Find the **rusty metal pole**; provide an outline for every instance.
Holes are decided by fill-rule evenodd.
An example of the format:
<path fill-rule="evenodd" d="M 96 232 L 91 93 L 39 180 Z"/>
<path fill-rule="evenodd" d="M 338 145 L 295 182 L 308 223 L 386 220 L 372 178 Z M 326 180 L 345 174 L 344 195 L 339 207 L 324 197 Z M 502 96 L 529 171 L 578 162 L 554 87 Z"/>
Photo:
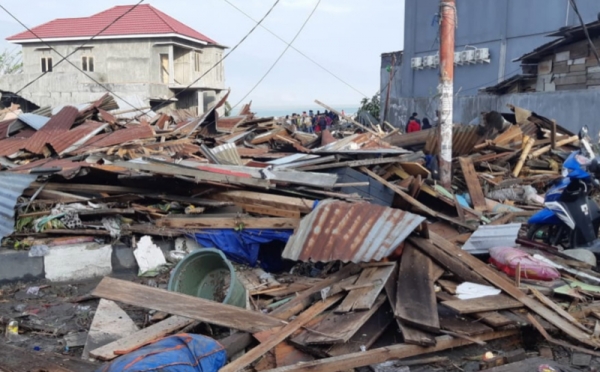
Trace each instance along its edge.
<path fill-rule="evenodd" d="M 440 180 L 442 185 L 449 190 L 451 186 L 452 140 L 453 112 L 453 87 L 454 65 L 455 32 L 456 24 L 456 0 L 440 0 L 440 7 L 441 22 L 440 31 L 440 83 L 438 90 L 440 97 L 439 115 L 441 139 L 441 147 L 439 163 L 440 167 Z"/>

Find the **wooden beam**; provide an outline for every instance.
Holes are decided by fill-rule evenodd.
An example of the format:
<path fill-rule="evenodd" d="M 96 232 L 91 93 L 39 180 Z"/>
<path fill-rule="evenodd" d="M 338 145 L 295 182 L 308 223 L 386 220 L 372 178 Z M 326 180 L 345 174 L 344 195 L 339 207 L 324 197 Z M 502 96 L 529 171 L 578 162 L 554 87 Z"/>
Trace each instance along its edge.
<path fill-rule="evenodd" d="M 262 343 L 231 363 L 225 366 L 218 371 L 223 372 L 236 372 L 241 370 L 265 354 L 288 337 L 326 309 L 333 305 L 341 299 L 343 295 L 339 294 L 329 298 L 322 302 L 318 302 L 300 315 L 284 327 L 278 332 L 272 335 L 267 341 Z M 245 319 L 239 319 L 243 321 Z"/>
<path fill-rule="evenodd" d="M 381 363 L 388 360 L 397 359 L 402 359 L 411 357 L 440 351 L 472 344 L 473 342 L 462 339 L 455 339 L 448 336 L 441 336 L 436 338 L 436 346 L 430 347 L 424 347 L 413 345 L 399 344 L 375 349 L 364 352 L 360 352 L 348 354 L 342 356 L 327 358 L 311 362 L 298 364 L 291 366 L 269 370 L 265 372 L 320 372 L 343 371 L 364 366 Z M 518 334 L 519 330 L 509 330 L 505 331 L 500 331 L 478 336 L 478 340 L 487 341 L 512 336 Z"/>
<path fill-rule="evenodd" d="M 559 148 L 568 144 L 570 144 L 579 140 L 579 136 L 578 138 L 577 134 L 566 139 L 556 142 L 555 148 Z M 547 145 L 531 153 L 530 157 L 532 158 L 536 158 L 545 153 L 550 151 L 552 147 L 551 145 Z"/>
<path fill-rule="evenodd" d="M 572 323 L 583 331 L 587 333 L 591 333 L 593 332 L 581 324 L 578 320 L 565 310 L 554 302 L 545 296 L 538 290 L 531 286 L 528 286 L 528 288 L 535 297 L 544 304 Z"/>
<path fill-rule="evenodd" d="M 311 213 L 315 200 L 302 198 L 277 195 L 270 193 L 263 193 L 239 190 L 241 191 L 228 191 L 219 193 L 211 196 L 211 199 L 222 201 L 226 201 L 235 203 L 250 204 L 265 206 L 271 206 L 280 209 L 298 210 L 302 213 Z"/>
<path fill-rule="evenodd" d="M 474 208 L 476 211 L 483 212 L 487 210 L 487 206 L 481 185 L 478 178 L 471 158 L 465 157 L 460 157 L 459 160 L 460 164 Z"/>
<path fill-rule="evenodd" d="M 393 157 L 391 158 L 385 158 L 365 159 L 334 163 L 302 167 L 298 169 L 304 171 L 309 171 L 326 169 L 346 167 L 355 167 L 386 164 L 401 162 L 406 158 L 398 157 Z"/>
<path fill-rule="evenodd" d="M 218 303 L 213 301 L 138 284 L 127 281 L 105 277 L 92 292 L 93 296 L 124 303 L 134 306 L 151 309 L 202 321 L 208 323 L 254 333 L 286 324 L 270 316 L 229 305 Z"/>
<path fill-rule="evenodd" d="M 512 173 L 513 177 L 518 177 L 525 162 L 531 150 L 534 143 L 535 143 L 535 139 L 533 138 L 529 138 L 526 142 L 521 155 Z"/>
<path fill-rule="evenodd" d="M 413 236 L 412 236 L 407 240 L 432 258 L 439 264 L 451 272 L 464 281 L 472 282 L 480 284 L 487 284 L 487 281 L 482 277 L 473 271 L 466 265 L 454 257 L 441 250 L 437 247 L 429 240 Z M 430 229 L 430 234 L 435 234 L 431 231 Z"/>
<path fill-rule="evenodd" d="M 168 334 L 183 328 L 195 321 L 188 318 L 174 316 L 150 326 L 123 338 L 91 351 L 90 356 L 103 361 L 108 361 L 118 357 L 120 355 L 124 355 L 145 345 L 161 338 Z"/>
<path fill-rule="evenodd" d="M 394 270 L 396 270 L 395 262 L 393 265 L 378 267 L 373 267 L 365 268 L 356 282 L 354 286 L 358 286 L 373 283 L 378 283 L 369 287 L 357 288 L 350 291 L 350 292 L 342 302 L 334 311 L 340 313 L 346 313 L 351 311 L 364 310 L 369 310 L 374 304 L 388 279 Z"/>
<path fill-rule="evenodd" d="M 431 233 L 431 239 L 436 246 L 450 255 L 454 256 L 458 260 L 462 262 L 475 272 L 485 278 L 492 284 L 523 304 L 524 305 L 547 321 L 571 337 L 581 342 L 594 348 L 600 347 L 600 341 L 592 339 L 589 335 L 578 328 L 562 317 L 539 302 L 529 297 L 505 278 L 499 275 L 497 271 L 491 269 L 486 264 L 475 257 L 433 233 Z"/>
<path fill-rule="evenodd" d="M 434 264 L 429 257 L 413 246 L 409 242 L 404 249 L 398 279 L 395 312 L 395 316 L 410 325 L 431 332 L 438 332 L 440 328 L 437 305 L 434 286 Z"/>
<path fill-rule="evenodd" d="M 557 128 L 557 124 L 555 120 L 552 120 L 551 133 L 550 142 L 551 140 L 551 148 L 552 150 L 556 149 L 556 140 Z"/>
<path fill-rule="evenodd" d="M 498 295 L 488 296 L 478 298 L 463 300 L 444 301 L 442 304 L 456 311 L 460 314 L 467 314 L 480 312 L 493 311 L 523 307 L 522 303 L 507 296 L 502 294 Z"/>
<path fill-rule="evenodd" d="M 433 217 L 436 217 L 466 228 L 472 231 L 477 230 L 472 226 L 454 218 L 449 217 L 437 212 L 426 206 L 403 191 L 400 188 L 384 179 L 365 167 L 360 167 L 361 171 L 366 174 L 378 181 L 392 190 L 401 196 L 405 200 L 415 207 L 428 214 Z"/>
<path fill-rule="evenodd" d="M 185 229 L 232 229 L 242 227 L 246 229 L 294 229 L 298 227 L 300 219 L 294 218 L 212 218 L 208 217 L 167 217 L 156 221 L 156 226 L 161 227 Z"/>

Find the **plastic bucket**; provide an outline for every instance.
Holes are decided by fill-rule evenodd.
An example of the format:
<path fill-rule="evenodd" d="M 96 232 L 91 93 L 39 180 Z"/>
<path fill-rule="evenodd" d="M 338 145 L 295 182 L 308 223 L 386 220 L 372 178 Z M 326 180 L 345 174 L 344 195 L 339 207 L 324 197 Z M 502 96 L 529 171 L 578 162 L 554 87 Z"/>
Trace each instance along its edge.
<path fill-rule="evenodd" d="M 246 304 L 245 288 L 237 278 L 235 271 L 231 263 L 220 250 L 204 248 L 194 251 L 177 264 L 171 273 L 168 286 L 168 290 L 239 307 L 245 308 Z"/>

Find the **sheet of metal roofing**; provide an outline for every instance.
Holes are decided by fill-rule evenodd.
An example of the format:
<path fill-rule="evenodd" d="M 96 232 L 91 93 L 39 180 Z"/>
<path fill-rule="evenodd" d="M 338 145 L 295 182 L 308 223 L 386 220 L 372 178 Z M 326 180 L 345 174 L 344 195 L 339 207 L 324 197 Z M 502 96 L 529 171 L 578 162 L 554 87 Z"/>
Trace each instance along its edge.
<path fill-rule="evenodd" d="M 283 252 L 283 258 L 299 261 L 326 262 L 338 260 L 345 262 L 363 262 L 378 261 L 391 255 L 394 251 L 426 218 L 400 210 L 380 206 L 365 202 L 357 203 L 348 203 L 331 200 L 327 200 L 319 203 L 316 209 L 302 219 L 298 228 L 289 240 Z"/>
<path fill-rule="evenodd" d="M 34 134 L 31 138 L 29 138 L 25 146 L 25 149 L 33 153 L 39 154 L 46 144 L 60 136 L 69 130 L 79 115 L 79 112 L 77 108 L 71 106 L 67 106 L 61 110 L 58 114 L 53 116 L 45 126 Z"/>
<path fill-rule="evenodd" d="M 10 156 L 15 154 L 24 147 L 28 140 L 27 138 L 6 138 L 0 142 L 0 156 L 6 156 L 10 157 Z"/>
<path fill-rule="evenodd" d="M 0 240 L 13 233 L 15 224 L 14 219 L 15 213 L 14 209 L 18 199 L 29 185 L 36 180 L 37 176 L 28 174 L 22 174 L 5 171 L 6 172 L 0 172 Z"/>
<path fill-rule="evenodd" d="M 229 143 L 213 148 L 212 150 L 208 149 L 219 161 L 224 161 L 228 164 L 237 165 L 243 165 L 243 162 L 238 152 L 237 151 L 236 147 L 233 143 Z"/>
<path fill-rule="evenodd" d="M 521 223 L 512 223 L 514 224 L 498 225 L 489 225 L 481 226 L 474 232 L 463 246 L 462 249 L 474 254 L 488 253 L 490 248 L 497 247 L 514 247 L 517 238 L 521 227 Z"/>
<path fill-rule="evenodd" d="M 69 152 L 74 151 L 84 144 L 88 140 L 106 128 L 109 124 L 91 121 L 89 121 L 69 131 L 65 132 L 56 138 L 52 139 L 50 143 L 52 147 L 58 154 L 62 155 Z"/>
<path fill-rule="evenodd" d="M 40 130 L 43 127 L 49 122 L 50 118 L 46 117 L 47 116 L 38 115 L 31 113 L 26 113 L 19 115 L 18 120 L 26 124 L 30 127 L 36 130 Z"/>
<path fill-rule="evenodd" d="M 95 136 L 86 142 L 83 147 L 74 152 L 76 153 L 81 153 L 95 149 L 123 144 L 138 139 L 145 139 L 154 137 L 155 133 L 151 126 L 139 124 L 141 125 L 133 125 L 125 129 L 121 129 L 108 134 L 103 134 Z"/>
<path fill-rule="evenodd" d="M 249 118 L 246 116 L 237 116 L 235 117 L 228 117 L 218 118 L 216 125 L 216 130 L 221 133 L 232 133 L 236 132 L 236 127 L 239 125 L 244 123 Z"/>

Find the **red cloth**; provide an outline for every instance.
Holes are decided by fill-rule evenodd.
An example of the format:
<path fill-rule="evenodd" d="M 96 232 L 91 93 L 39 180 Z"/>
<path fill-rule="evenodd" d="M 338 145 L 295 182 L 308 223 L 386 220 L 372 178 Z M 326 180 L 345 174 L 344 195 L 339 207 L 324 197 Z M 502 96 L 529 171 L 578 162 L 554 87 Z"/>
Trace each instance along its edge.
<path fill-rule="evenodd" d="M 421 130 L 421 128 L 418 122 L 414 120 L 411 120 L 408 125 L 407 129 L 407 133 L 416 132 Z"/>

